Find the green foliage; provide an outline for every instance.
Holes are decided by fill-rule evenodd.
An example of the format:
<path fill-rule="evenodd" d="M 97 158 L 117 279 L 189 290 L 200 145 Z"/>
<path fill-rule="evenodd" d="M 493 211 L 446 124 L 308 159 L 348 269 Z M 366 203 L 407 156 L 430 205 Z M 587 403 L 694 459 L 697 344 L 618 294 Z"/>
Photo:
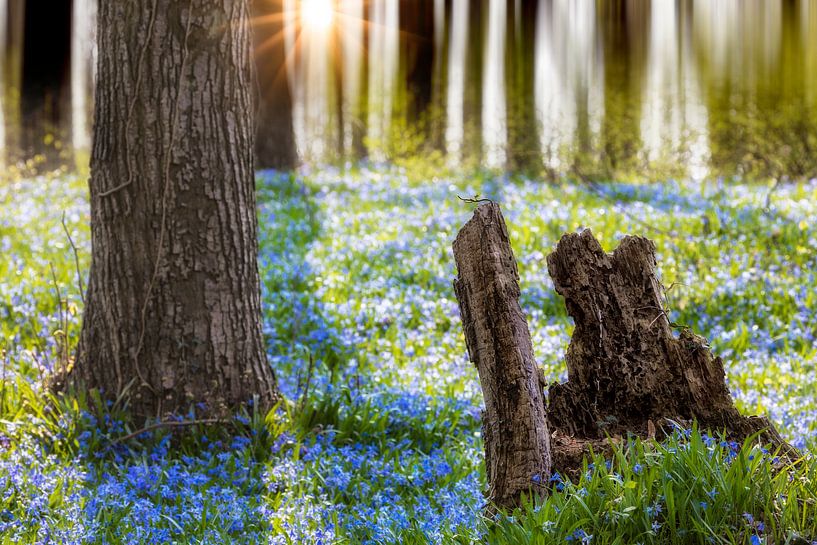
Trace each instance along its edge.
<path fill-rule="evenodd" d="M 740 446 L 693 430 L 676 433 L 663 443 L 646 442 L 636 439 L 616 448 L 611 461 L 597 455 L 586 467 L 577 482 L 563 481 L 557 476 L 552 477 L 552 494 L 543 500 L 531 503 L 489 524 L 488 542 L 506 545 L 558 543 L 565 542 L 604 544 L 658 543 L 665 544 L 720 543 L 725 544 L 788 543 L 792 535 L 817 536 L 817 463 L 813 458 L 786 461 L 767 451 L 750 439 Z"/>

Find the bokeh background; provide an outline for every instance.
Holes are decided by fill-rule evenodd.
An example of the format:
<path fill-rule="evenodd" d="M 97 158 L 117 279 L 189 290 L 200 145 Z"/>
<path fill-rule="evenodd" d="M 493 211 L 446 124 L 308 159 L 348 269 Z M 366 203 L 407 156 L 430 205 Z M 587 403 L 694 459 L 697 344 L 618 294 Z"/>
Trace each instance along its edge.
<path fill-rule="evenodd" d="M 273 114 L 262 122 L 287 129 L 275 138 L 292 139 L 299 155 L 277 166 L 294 166 L 298 161 L 332 163 L 363 159 L 400 161 L 418 157 L 450 167 L 476 167 L 556 173 L 574 171 L 609 179 L 727 176 L 755 179 L 808 178 L 817 175 L 817 0 L 441 0 L 256 0 L 254 8 L 261 97 L 274 103 Z M 71 168 L 86 165 L 91 138 L 96 22 L 94 0 L 0 0 L 0 162 L 7 170 Z"/>

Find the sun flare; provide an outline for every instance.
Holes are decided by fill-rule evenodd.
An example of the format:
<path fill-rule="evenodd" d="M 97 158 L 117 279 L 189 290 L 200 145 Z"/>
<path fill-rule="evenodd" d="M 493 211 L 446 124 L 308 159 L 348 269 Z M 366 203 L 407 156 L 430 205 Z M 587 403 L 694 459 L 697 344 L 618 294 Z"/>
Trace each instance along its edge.
<path fill-rule="evenodd" d="M 314 31 L 324 31 L 329 29 L 332 24 L 334 16 L 333 0 L 303 0 L 301 7 L 302 12 L 302 23 L 306 29 Z"/>

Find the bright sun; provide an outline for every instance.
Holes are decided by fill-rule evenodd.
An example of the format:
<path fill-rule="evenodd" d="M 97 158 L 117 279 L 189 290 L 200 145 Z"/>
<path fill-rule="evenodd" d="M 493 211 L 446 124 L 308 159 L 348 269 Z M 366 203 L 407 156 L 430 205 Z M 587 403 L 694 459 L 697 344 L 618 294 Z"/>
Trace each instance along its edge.
<path fill-rule="evenodd" d="M 302 10 L 302 21 L 305 28 L 309 30 L 318 31 L 322 31 L 326 30 L 331 26 L 334 14 L 333 5 L 333 0 L 303 0 L 301 8 Z"/>

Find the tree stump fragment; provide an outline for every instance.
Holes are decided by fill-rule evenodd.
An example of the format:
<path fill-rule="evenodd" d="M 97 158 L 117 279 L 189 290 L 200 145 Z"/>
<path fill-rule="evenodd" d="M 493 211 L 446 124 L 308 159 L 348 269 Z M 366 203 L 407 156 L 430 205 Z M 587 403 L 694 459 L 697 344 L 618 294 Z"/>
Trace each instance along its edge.
<path fill-rule="evenodd" d="M 589 230 L 564 235 L 546 261 L 556 290 L 562 297 L 576 325 L 565 357 L 569 381 L 551 385 L 545 402 L 527 323 L 519 303 L 519 278 L 506 227 L 499 206 L 490 202 L 479 207 L 470 221 L 459 231 L 453 247 L 459 275 L 454 283 L 470 359 L 477 367 L 486 407 L 483 413 L 483 434 L 490 501 L 500 508 L 513 508 L 526 493 L 544 493 L 551 468 L 571 478 L 581 470 L 584 458 L 591 453 L 608 453 L 629 434 L 651 439 L 665 435 L 671 422 L 687 425 L 696 420 L 701 429 L 720 432 L 739 442 L 757 433 L 761 440 L 794 457 L 798 452 L 784 441 L 766 417 L 745 417 L 737 411 L 727 386 L 722 360 L 712 354 L 706 340 L 682 326 L 677 336 L 662 304 L 663 288 L 656 275 L 655 246 L 648 238 L 626 236 L 612 255 L 605 252 Z"/>
<path fill-rule="evenodd" d="M 518 505 L 522 495 L 545 493 L 551 466 L 550 447 L 543 392 L 526 320 L 518 301 L 520 293 L 518 273 L 503 216 L 497 203 L 482 204 L 458 234 L 452 247 L 459 274 L 454 284 L 470 359 L 477 367 L 486 407 L 483 413 L 483 435 L 489 489 L 487 495 L 492 504 L 505 509 Z"/>
<path fill-rule="evenodd" d="M 555 434 L 588 441 L 634 434 L 644 437 L 655 436 L 655 428 L 670 420 L 680 422 L 696 420 L 701 428 L 722 432 L 739 441 L 759 431 L 766 442 L 789 449 L 767 418 L 742 416 L 735 407 L 726 383 L 722 360 L 712 355 L 706 340 L 683 327 L 677 338 L 663 305 L 663 288 L 656 276 L 655 245 L 644 237 L 626 236 L 612 254 L 605 253 L 590 231 L 564 235 L 547 259 L 548 269 L 558 293 L 564 297 L 568 314 L 574 319 L 575 327 L 565 358 L 568 370 L 568 382 L 550 386 L 548 394 L 548 423 Z"/>

